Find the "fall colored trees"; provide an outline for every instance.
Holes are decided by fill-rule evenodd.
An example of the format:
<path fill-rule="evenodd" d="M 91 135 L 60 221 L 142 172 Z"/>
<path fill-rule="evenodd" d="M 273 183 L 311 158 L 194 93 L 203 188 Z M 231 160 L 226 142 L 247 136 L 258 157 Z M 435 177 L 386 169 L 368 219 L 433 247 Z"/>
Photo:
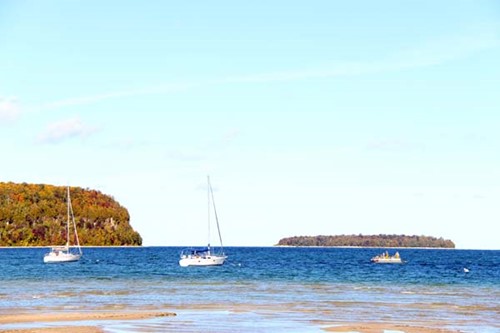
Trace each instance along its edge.
<path fill-rule="evenodd" d="M 65 233 L 64 228 L 67 216 L 66 195 L 66 187 L 41 184 L 30 184 L 4 183 L 0 182 L 0 246 L 40 246 L 61 245 L 65 244 Z M 98 246 L 115 245 L 142 245 L 142 239 L 138 232 L 134 231 L 130 224 L 129 212 L 111 197 L 95 190 L 71 187 L 71 200 L 81 245 L 94 245 Z"/>

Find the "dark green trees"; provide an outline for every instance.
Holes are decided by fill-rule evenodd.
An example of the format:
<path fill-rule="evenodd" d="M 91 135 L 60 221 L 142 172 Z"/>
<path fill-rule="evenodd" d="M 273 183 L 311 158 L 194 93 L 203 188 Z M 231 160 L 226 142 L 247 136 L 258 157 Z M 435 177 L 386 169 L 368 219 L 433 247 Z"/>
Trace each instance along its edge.
<path fill-rule="evenodd" d="M 455 248 L 455 244 L 450 240 L 445 240 L 442 238 L 438 238 L 427 236 L 386 235 L 381 234 L 379 235 L 348 235 L 326 236 L 298 236 L 281 239 L 277 245 L 281 246 L 342 246 L 369 247 L 418 247 L 441 248 Z"/>

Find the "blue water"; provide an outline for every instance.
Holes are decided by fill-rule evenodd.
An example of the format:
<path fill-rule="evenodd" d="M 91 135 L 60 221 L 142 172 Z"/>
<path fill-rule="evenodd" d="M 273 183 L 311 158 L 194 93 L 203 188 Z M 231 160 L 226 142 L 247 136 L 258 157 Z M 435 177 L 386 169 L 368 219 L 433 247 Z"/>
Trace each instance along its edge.
<path fill-rule="evenodd" d="M 246 247 L 226 248 L 229 258 L 223 267 L 183 267 L 178 266 L 178 255 L 181 249 L 176 247 L 142 247 L 138 248 L 84 248 L 84 257 L 80 262 L 63 264 L 43 264 L 42 259 L 47 249 L 38 248 L 14 249 L 10 248 L 0 249 L 0 314 L 32 312 L 143 310 L 176 312 L 178 316 L 117 323 L 111 321 L 98 323 L 108 332 L 245 332 L 321 332 L 323 328 L 346 322 L 383 322 L 430 326 L 461 330 L 465 332 L 500 332 L 500 251 L 408 249 L 398 249 L 406 264 L 372 264 L 369 259 L 382 249 Z"/>

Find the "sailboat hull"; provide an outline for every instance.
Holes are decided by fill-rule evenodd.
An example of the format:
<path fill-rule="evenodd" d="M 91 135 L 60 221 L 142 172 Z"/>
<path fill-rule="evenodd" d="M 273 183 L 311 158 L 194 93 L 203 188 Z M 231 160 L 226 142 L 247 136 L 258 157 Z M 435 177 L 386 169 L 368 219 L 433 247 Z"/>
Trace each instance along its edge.
<path fill-rule="evenodd" d="M 184 256 L 179 260 L 179 264 L 181 267 L 196 266 L 219 266 L 223 265 L 227 257 L 225 256 L 219 256 L 213 255 L 204 257 L 200 257 L 187 255 L 188 256 Z"/>
<path fill-rule="evenodd" d="M 53 252 L 49 252 L 49 253 L 45 255 L 43 259 L 44 263 L 57 263 L 70 262 L 79 261 L 81 257 L 81 255 L 72 253 L 68 253 L 60 252 L 59 253 Z"/>

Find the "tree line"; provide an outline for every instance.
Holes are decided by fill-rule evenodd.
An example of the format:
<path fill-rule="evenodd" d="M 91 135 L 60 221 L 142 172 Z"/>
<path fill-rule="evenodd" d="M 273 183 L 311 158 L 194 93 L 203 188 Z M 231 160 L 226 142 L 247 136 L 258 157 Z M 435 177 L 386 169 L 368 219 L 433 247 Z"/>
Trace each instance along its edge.
<path fill-rule="evenodd" d="M 442 238 L 437 238 L 429 236 L 388 235 L 384 234 L 374 235 L 344 235 L 326 236 L 322 235 L 316 236 L 297 236 L 280 239 L 277 246 L 315 246 L 330 247 L 341 246 L 364 247 L 417 247 L 440 248 L 455 248 L 455 244 L 450 240 L 446 240 Z"/>
<path fill-rule="evenodd" d="M 66 243 L 65 227 L 67 218 L 67 196 L 66 187 L 42 184 L 12 183 L 0 182 L 0 246 L 39 246 L 62 245 Z M 81 245 L 97 246 L 116 245 L 142 245 L 141 235 L 131 227 L 129 212 L 111 197 L 95 190 L 70 187 L 71 201 Z"/>

